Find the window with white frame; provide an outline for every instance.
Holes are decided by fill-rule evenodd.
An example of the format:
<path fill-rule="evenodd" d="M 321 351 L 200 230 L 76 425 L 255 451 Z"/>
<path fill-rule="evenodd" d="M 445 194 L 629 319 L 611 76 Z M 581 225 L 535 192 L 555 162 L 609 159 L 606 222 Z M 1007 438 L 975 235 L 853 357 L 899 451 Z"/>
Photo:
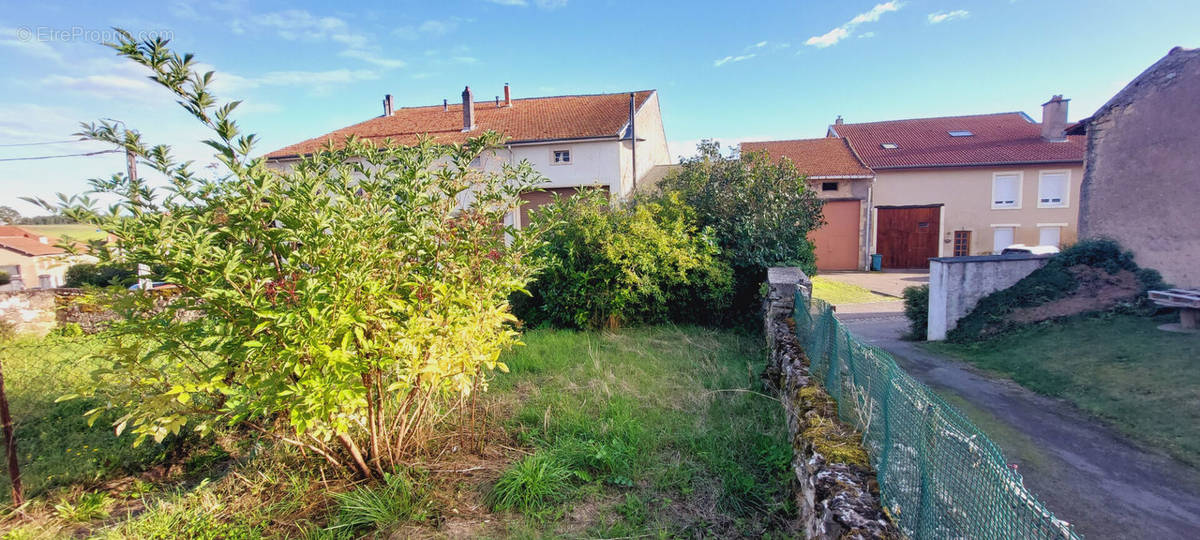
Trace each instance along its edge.
<path fill-rule="evenodd" d="M 570 150 L 565 149 L 561 150 L 553 150 L 553 164 L 569 164 L 571 161 L 571 155 Z"/>
<path fill-rule="evenodd" d="M 1009 226 L 999 226 L 993 228 L 993 252 L 999 254 L 1005 248 L 1015 243 L 1015 227 Z"/>
<path fill-rule="evenodd" d="M 1039 245 L 1046 246 L 1059 246 L 1061 241 L 1061 227 L 1056 226 L 1039 227 Z"/>
<path fill-rule="evenodd" d="M 994 209 L 1011 209 L 1020 208 L 1021 177 L 1021 173 L 998 173 L 993 176 L 992 197 L 992 203 L 991 207 Z"/>
<path fill-rule="evenodd" d="M 1069 171 L 1042 171 L 1039 176 L 1038 203 L 1039 208 L 1068 207 Z"/>

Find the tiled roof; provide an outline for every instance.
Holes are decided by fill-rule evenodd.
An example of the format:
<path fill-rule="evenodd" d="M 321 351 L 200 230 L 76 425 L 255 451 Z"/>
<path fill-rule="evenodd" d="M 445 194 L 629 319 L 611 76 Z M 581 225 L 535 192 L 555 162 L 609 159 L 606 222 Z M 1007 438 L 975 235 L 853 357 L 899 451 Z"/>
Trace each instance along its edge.
<path fill-rule="evenodd" d="M 827 137 L 828 138 L 750 142 L 741 143 L 741 152 L 765 151 L 774 158 L 786 157 L 792 161 L 800 172 L 810 177 L 837 176 L 874 176 L 873 171 L 866 167 L 843 138 Z"/>
<path fill-rule="evenodd" d="M 401 144 L 414 144 L 421 134 L 428 134 L 441 143 L 458 143 L 491 129 L 509 136 L 511 142 L 521 142 L 619 136 L 629 117 L 629 92 L 622 93 L 513 99 L 512 107 L 497 107 L 494 100 L 476 100 L 474 107 L 475 130 L 463 132 L 463 114 L 461 101 L 449 104 L 447 111 L 442 105 L 402 108 L 396 108 L 392 116 L 381 116 L 311 139 L 291 145 L 267 154 L 267 158 L 282 158 L 311 153 L 329 141 L 340 143 L 351 134 L 374 140 L 381 140 L 389 137 Z M 640 108 L 654 91 L 635 91 L 636 107 Z"/>
<path fill-rule="evenodd" d="M 47 236 L 47 243 L 42 243 L 39 239 L 46 236 L 15 226 L 0 226 L 0 248 L 5 248 L 29 256 L 52 255 L 66 253 L 63 249 L 56 247 L 57 239 Z"/>
<path fill-rule="evenodd" d="M 866 123 L 831 125 L 831 133 L 848 139 L 851 146 L 866 165 L 873 169 L 939 167 L 1041 163 L 1083 162 L 1086 145 L 1084 136 L 1068 136 L 1065 142 L 1050 142 L 1041 138 L 1040 125 L 1031 121 L 1022 112 L 916 119 Z M 972 136 L 952 137 L 948 131 L 968 130 Z M 882 148 L 883 143 L 894 143 L 897 147 L 893 149 Z"/>

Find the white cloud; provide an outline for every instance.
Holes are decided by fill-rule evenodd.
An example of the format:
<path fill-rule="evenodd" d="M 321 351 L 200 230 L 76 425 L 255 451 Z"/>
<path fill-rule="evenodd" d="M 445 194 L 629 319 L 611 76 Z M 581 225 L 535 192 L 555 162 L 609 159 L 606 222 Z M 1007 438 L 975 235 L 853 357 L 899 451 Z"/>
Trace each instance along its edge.
<path fill-rule="evenodd" d="M 884 13 L 898 11 L 905 3 L 895 0 L 875 5 L 872 9 L 854 16 L 852 19 L 822 35 L 810 37 L 804 44 L 821 48 L 828 47 L 849 36 L 856 27 L 862 24 L 878 21 Z"/>
<path fill-rule="evenodd" d="M 947 12 L 943 11 L 940 11 L 928 14 L 927 18 L 930 24 L 938 24 L 944 22 L 965 18 L 969 16 L 969 11 L 960 9 Z"/>
<path fill-rule="evenodd" d="M 47 42 L 42 40 L 36 39 L 29 28 L 0 28 L 0 46 L 30 57 L 48 59 L 57 62 L 62 62 L 62 55 Z"/>
<path fill-rule="evenodd" d="M 857 37 L 860 38 L 871 38 L 875 36 L 875 34 L 873 31 L 869 31 L 858 35 Z"/>
<path fill-rule="evenodd" d="M 324 86 L 349 83 L 366 80 L 374 80 L 379 78 L 378 74 L 372 71 L 363 70 L 336 69 L 323 71 L 303 71 L 299 70 L 287 71 L 276 71 L 268 72 L 249 80 L 256 85 L 293 86 L 297 85 L 318 86 Z"/>
<path fill-rule="evenodd" d="M 354 48 L 366 46 L 370 41 L 366 35 L 351 30 L 348 23 L 342 19 L 330 16 L 317 16 L 305 10 L 291 9 L 282 11 L 250 15 L 233 19 L 232 28 L 235 33 L 242 34 L 256 30 L 271 30 L 284 39 L 295 41 L 332 41 Z"/>
<path fill-rule="evenodd" d="M 408 64 L 404 60 L 383 57 L 373 52 L 357 49 L 348 49 L 339 53 L 340 57 L 355 58 L 386 69 L 392 69 L 404 67 Z"/>
<path fill-rule="evenodd" d="M 769 43 L 766 41 L 761 41 L 753 45 L 754 48 L 760 48 L 764 47 Z"/>
<path fill-rule="evenodd" d="M 746 54 L 748 55 L 729 56 L 716 60 L 713 62 L 714 67 L 720 67 L 728 63 L 734 62 L 738 62 L 754 58 L 757 54 Z"/>
<path fill-rule="evenodd" d="M 442 36 L 454 31 L 464 19 L 456 17 L 452 17 L 444 20 L 429 19 L 418 25 L 407 25 L 398 27 L 392 31 L 393 35 L 406 39 L 414 40 L 423 37 L 433 37 Z"/>
<path fill-rule="evenodd" d="M 533 4 L 542 9 L 551 10 L 567 6 L 568 0 L 533 0 Z M 530 5 L 529 0 L 484 0 L 487 2 L 498 5 L 509 6 L 526 7 Z"/>

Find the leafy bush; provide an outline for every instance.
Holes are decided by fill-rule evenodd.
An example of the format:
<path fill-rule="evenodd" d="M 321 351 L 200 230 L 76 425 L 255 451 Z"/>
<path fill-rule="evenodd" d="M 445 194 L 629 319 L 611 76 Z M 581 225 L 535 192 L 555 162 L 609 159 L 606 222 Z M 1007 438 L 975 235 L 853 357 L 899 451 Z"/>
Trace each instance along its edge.
<path fill-rule="evenodd" d="M 523 512 L 534 512 L 565 498 L 567 490 L 570 488 L 571 470 L 548 453 L 540 452 L 523 459 L 505 471 L 500 477 L 488 497 L 488 503 L 495 510 L 517 510 Z"/>
<path fill-rule="evenodd" d="M 1143 292 L 1167 287 L 1156 270 L 1139 268 L 1135 262 L 1133 253 L 1122 249 L 1116 241 L 1105 238 L 1083 240 L 1070 246 L 1055 256 L 1043 267 L 1033 272 L 1010 287 L 993 293 L 981 299 L 970 314 L 959 320 L 955 328 L 948 332 L 948 340 L 956 342 L 974 341 L 990 331 L 1003 331 L 1014 326 L 1005 319 L 1015 309 L 1038 306 L 1068 296 L 1078 288 L 1079 283 L 1070 268 L 1081 265 L 1102 269 L 1111 274 L 1129 270 L 1137 277 Z M 1137 302 L 1142 305 L 1146 302 L 1144 295 Z"/>
<path fill-rule="evenodd" d="M 736 157 L 722 155 L 718 143 L 706 141 L 698 145 L 699 156 L 683 161 L 681 169 L 667 176 L 659 185 L 663 193 L 676 193 L 689 205 L 695 209 L 699 226 L 712 229 L 722 252 L 722 257 L 734 270 L 734 312 L 743 316 L 757 312 L 759 305 L 758 287 L 766 279 L 766 269 L 773 266 L 799 266 L 809 275 L 815 275 L 815 257 L 808 233 L 823 224 L 820 201 L 809 187 L 806 180 L 788 160 L 774 160 L 764 153 L 749 153 Z"/>
<path fill-rule="evenodd" d="M 0 286 L 9 284 L 11 281 L 11 276 L 6 272 L 0 270 Z"/>
<path fill-rule="evenodd" d="M 907 287 L 903 290 L 904 312 L 910 323 L 910 329 L 907 338 L 913 340 L 924 341 L 927 337 L 928 319 L 929 285 Z"/>
<path fill-rule="evenodd" d="M 73 265 L 67 269 L 65 276 L 65 286 L 72 287 L 94 286 L 98 287 L 111 286 L 128 286 L 136 281 L 136 273 L 133 269 L 112 264 L 103 264 L 82 263 Z"/>
<path fill-rule="evenodd" d="M 339 148 L 331 144 L 279 171 L 251 156 L 256 137 L 243 134 L 230 116 L 239 102 L 219 104 L 209 90 L 213 73 L 197 73 L 193 57 L 172 53 L 163 39 L 136 42 L 128 32 L 118 31 L 117 53 L 151 69 L 151 78 L 175 94 L 182 106 L 214 134 L 209 144 L 229 174 L 216 180 L 200 177 L 165 146 L 146 146 L 139 134 L 109 122 L 86 125 L 81 136 L 126 149 L 167 179 L 167 188 L 157 189 L 121 174 L 92 181 L 93 190 L 118 200 L 109 210 L 99 211 L 90 196 L 63 197 L 64 203 L 38 202 L 78 221 L 93 224 L 110 235 L 112 249 L 98 252 L 102 264 L 163 268 L 162 279 L 178 286 L 178 295 L 161 299 L 155 294 L 115 294 L 113 308 L 122 317 L 110 325 L 108 348 L 99 355 L 110 364 L 88 392 L 122 414 L 114 428 L 158 441 L 187 427 L 204 434 L 219 424 L 241 424 L 311 452 L 360 476 L 379 477 L 424 447 L 435 419 L 450 418 L 462 396 L 486 388 L 486 376 L 496 369 L 507 370 L 498 354 L 518 340 L 506 299 L 526 285 L 533 272 L 530 234 L 502 225 L 505 216 L 519 207 L 519 195 L 540 180 L 526 163 L 492 171 L 473 169 L 470 163 L 503 139 L 490 131 L 461 145 L 439 145 L 427 138 L 407 147 L 350 138 Z M 91 412 L 92 421 L 106 408 Z"/>
<path fill-rule="evenodd" d="M 673 195 L 655 201 L 612 208 L 602 194 L 594 190 L 586 190 L 572 197 L 559 199 L 534 212 L 532 229 L 545 241 L 534 253 L 545 267 L 531 288 L 531 297 L 518 300 L 517 314 L 527 323 L 582 328 L 671 321 L 700 323 L 727 308 L 731 280 L 729 267 L 718 258 L 718 249 L 709 232 L 696 227 L 693 211 Z"/>

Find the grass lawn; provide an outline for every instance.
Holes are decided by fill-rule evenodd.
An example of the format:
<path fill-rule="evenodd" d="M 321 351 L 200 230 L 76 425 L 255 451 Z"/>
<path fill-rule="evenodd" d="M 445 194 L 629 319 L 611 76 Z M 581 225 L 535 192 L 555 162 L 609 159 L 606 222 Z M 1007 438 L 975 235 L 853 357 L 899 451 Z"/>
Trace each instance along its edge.
<path fill-rule="evenodd" d="M 530 330 L 523 346 L 505 355 L 511 374 L 497 374 L 483 400 L 489 419 L 484 450 L 422 459 L 387 483 L 359 484 L 321 470 L 321 461 L 246 434 L 225 433 L 219 439 L 130 448 L 129 436 L 117 438 L 103 420 L 89 429 L 79 415 L 93 404 L 53 400 L 80 385 L 93 365 L 79 358 L 97 346 L 86 338 L 48 338 L 0 345 L 0 353 L 15 417 L 32 522 L 0 517 L 0 537 L 197 538 L 353 538 L 372 535 L 518 538 L 541 537 L 782 537 L 796 534 L 787 525 L 795 510 L 788 490 L 790 451 L 780 404 L 763 395 L 758 376 L 766 359 L 757 336 L 695 328 L 655 327 L 609 332 Z"/>
<path fill-rule="evenodd" d="M 820 276 L 812 277 L 813 297 L 823 300 L 833 305 L 879 302 L 897 300 L 894 298 L 874 293 L 868 289 L 855 285 L 836 281 Z"/>
<path fill-rule="evenodd" d="M 20 225 L 22 228 L 45 235 L 60 238 L 64 236 L 69 236 L 73 239 L 79 241 L 83 241 L 106 238 L 106 234 L 97 230 L 94 226 L 82 224 L 54 224 L 52 225 Z"/>
<path fill-rule="evenodd" d="M 1200 335 L 1187 335 L 1156 330 L 1158 325 L 1176 320 L 1177 315 L 1151 318 L 1126 315 L 1113 315 L 1046 323 L 974 344 L 931 343 L 924 345 L 934 351 L 957 357 L 984 369 L 1010 377 L 1016 382 L 1039 393 L 1064 398 L 1084 410 L 1108 421 L 1129 435 L 1161 448 L 1190 464 L 1200 465 L 1200 371 L 1196 365 L 1200 351 Z"/>

